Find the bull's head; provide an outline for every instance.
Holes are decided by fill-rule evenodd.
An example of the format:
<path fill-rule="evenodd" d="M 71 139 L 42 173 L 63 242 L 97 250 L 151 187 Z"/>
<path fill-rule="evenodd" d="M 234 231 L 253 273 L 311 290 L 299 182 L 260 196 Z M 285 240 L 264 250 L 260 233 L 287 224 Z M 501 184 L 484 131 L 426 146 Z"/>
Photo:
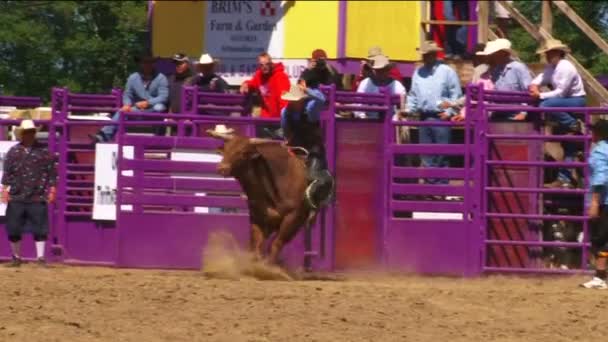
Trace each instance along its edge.
<path fill-rule="evenodd" d="M 260 144 L 272 142 L 271 140 L 253 138 L 249 138 L 242 136 L 233 134 L 219 133 L 213 130 L 207 130 L 208 134 L 213 137 L 224 141 L 224 146 L 219 150 L 222 155 L 222 160 L 219 162 L 217 167 L 218 173 L 225 177 L 231 176 L 235 177 L 241 172 L 248 162 L 260 156 L 257 147 Z"/>

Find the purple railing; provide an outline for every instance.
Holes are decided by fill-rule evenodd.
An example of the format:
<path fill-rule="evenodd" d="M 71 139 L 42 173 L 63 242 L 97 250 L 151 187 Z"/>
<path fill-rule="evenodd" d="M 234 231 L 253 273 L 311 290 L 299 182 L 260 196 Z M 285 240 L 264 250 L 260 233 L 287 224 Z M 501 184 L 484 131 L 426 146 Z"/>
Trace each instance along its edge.
<path fill-rule="evenodd" d="M 384 159 L 378 163 L 381 198 L 369 208 L 377 220 L 378 261 L 391 268 L 428 273 L 471 275 L 486 272 L 572 273 L 588 269 L 589 226 L 583 199 L 587 183 L 584 177 L 582 189 L 558 189 L 542 187 L 543 179 L 550 169 L 564 167 L 587 171 L 587 163 L 580 161 L 551 162 L 543 159 L 543 142 L 579 142 L 587 155 L 590 145 L 589 135 L 544 135 L 544 114 L 553 111 L 579 112 L 587 125 L 593 116 L 605 112 L 603 108 L 537 108 L 525 93 L 487 91 L 470 85 L 467 89 L 467 119 L 462 123 L 407 121 L 393 121 L 392 114 L 401 101 L 397 95 L 338 92 L 333 88 L 323 88 L 329 103 L 321 116 L 330 167 L 336 173 L 338 154 L 336 128 L 340 123 L 382 127 Z M 211 151 L 220 144 L 203 133 L 220 122 L 250 136 L 256 136 L 256 127 L 277 124 L 278 119 L 255 118 L 247 115 L 242 95 L 200 93 L 194 88 L 185 88 L 184 114 L 125 113 L 119 122 L 92 120 L 72 120 L 68 114 L 113 113 L 121 107 L 121 93 L 117 89 L 108 94 L 75 94 L 64 88 L 55 88 L 52 94 L 53 120 L 36 122 L 48 126 L 50 149 L 58 154 L 58 201 L 51 211 L 51 249 L 57 259 L 69 263 L 87 263 L 134 267 L 195 268 L 200 266 L 200 255 L 208 234 L 221 228 L 231 232 L 241 244 L 246 244 L 248 237 L 248 220 L 245 200 L 236 181 L 215 177 L 215 163 L 211 161 L 179 161 L 170 159 L 176 149 L 185 152 Z M 108 124 L 118 125 L 119 155 L 123 146 L 134 146 L 135 159 L 119 158 L 119 170 L 132 170 L 134 177 L 119 174 L 118 205 L 131 204 L 133 211 L 119 211 L 116 222 L 93 221 L 91 217 L 94 188 L 94 149 L 87 135 Z M 310 235 L 302 235 L 284 252 L 288 263 L 299 265 L 308 259 L 316 269 L 333 269 L 337 213 L 349 215 L 329 206 Z M 417 143 L 417 131 L 426 126 L 449 126 L 456 141 L 446 145 Z M 583 234 L 583 241 L 556 241 L 543 235 L 543 226 L 553 222 L 572 226 Z M 576 265 L 566 269 L 543 267 L 542 260 L 547 254 L 565 250 L 574 252 Z M 422 168 L 415 160 L 416 155 L 450 155 L 453 165 L 445 168 Z M 499 123 L 488 119 L 489 113 L 527 111 L 529 120 L 522 123 Z M 146 136 L 131 134 L 138 127 L 173 127 L 173 136 Z M 380 118 L 369 120 L 336 119 L 335 113 L 360 111 L 378 113 Z M 397 140 L 395 131 L 409 127 L 410 141 Z M 448 178 L 449 184 L 423 184 L 420 180 L 429 178 Z M 569 214 L 550 209 L 561 206 L 570 209 Z M 0 125 L 15 125 L 18 120 L 2 120 Z M 8 246 L 2 246 L 2 256 L 8 256 Z M 28 101 L 9 105 L 34 105 Z M 201 207 L 211 209 L 201 214 Z M 210 177 L 201 180 L 201 173 Z"/>
<path fill-rule="evenodd" d="M 8 106 L 20 108 L 35 108 L 41 106 L 42 102 L 41 98 L 37 97 L 12 96 L 0 96 L 0 106 Z"/>

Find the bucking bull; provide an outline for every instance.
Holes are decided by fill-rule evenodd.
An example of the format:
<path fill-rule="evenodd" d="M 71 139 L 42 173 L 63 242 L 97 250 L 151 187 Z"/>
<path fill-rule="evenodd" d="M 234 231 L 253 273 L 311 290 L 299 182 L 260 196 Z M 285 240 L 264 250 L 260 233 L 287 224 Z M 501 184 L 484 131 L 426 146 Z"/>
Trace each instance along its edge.
<path fill-rule="evenodd" d="M 255 257 L 260 260 L 264 258 L 264 242 L 276 231 L 276 237 L 272 242 L 268 259 L 269 263 L 278 264 L 281 249 L 296 236 L 302 226 L 311 229 L 315 222 L 320 208 L 315 208 L 307 198 L 307 192 L 310 182 L 307 166 L 306 159 L 295 154 L 286 146 L 270 139 L 249 138 L 232 132 L 224 133 L 213 130 L 207 130 L 208 135 L 224 141 L 224 145 L 220 150 L 222 158 L 217 167 L 218 173 L 225 177 L 234 177 L 240 184 L 247 197 L 251 228 L 250 250 L 254 253 Z M 331 189 L 326 190 L 326 201 L 330 198 L 333 188 L 333 179 L 331 179 Z"/>

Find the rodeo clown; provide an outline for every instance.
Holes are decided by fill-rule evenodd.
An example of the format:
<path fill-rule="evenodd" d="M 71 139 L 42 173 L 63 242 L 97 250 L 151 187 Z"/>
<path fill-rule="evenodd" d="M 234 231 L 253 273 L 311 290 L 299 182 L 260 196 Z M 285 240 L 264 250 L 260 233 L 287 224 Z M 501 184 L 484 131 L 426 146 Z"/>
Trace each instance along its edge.
<path fill-rule="evenodd" d="M 591 220 L 591 237 L 592 251 L 596 256 L 595 269 L 596 267 L 595 276 L 589 281 L 580 285 L 585 288 L 604 289 L 608 289 L 606 281 L 606 263 L 608 256 L 608 146 L 608 121 L 604 120 L 598 120 L 591 128 L 594 145 L 589 155 L 591 196 L 588 211 L 588 215 Z"/>
<path fill-rule="evenodd" d="M 276 132 L 279 136 L 283 135 L 289 146 L 301 147 L 308 151 L 307 162 L 310 183 L 306 191 L 306 200 L 313 209 L 317 209 L 329 202 L 333 191 L 334 181 L 328 169 L 327 157 L 320 125 L 320 115 L 326 100 L 324 95 L 319 88 L 322 77 L 313 69 L 303 71 L 296 85 L 292 85 L 289 91 L 282 95 L 282 100 L 287 101 L 287 105 L 281 112 L 281 132 Z"/>

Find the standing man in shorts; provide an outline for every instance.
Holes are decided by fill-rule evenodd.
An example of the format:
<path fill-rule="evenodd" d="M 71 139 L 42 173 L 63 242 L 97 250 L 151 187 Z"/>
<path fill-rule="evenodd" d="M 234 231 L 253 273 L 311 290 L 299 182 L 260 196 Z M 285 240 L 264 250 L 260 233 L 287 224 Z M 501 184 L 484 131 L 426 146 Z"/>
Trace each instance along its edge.
<path fill-rule="evenodd" d="M 36 141 L 36 128 L 32 120 L 23 120 L 16 133 L 20 142 L 8 151 L 4 165 L 2 180 L 2 190 L 1 199 L 3 203 L 8 203 L 6 211 L 6 228 L 12 254 L 12 261 L 10 266 L 15 267 L 20 266 L 22 262 L 20 250 L 22 233 L 27 221 L 31 224 L 35 245 L 38 264 L 45 265 L 44 254 L 48 231 L 48 220 L 47 203 L 54 203 L 56 195 L 56 173 L 55 158 L 49 152 L 47 147 Z"/>
<path fill-rule="evenodd" d="M 599 289 L 608 289 L 606 269 L 608 254 L 608 198 L 607 194 L 608 190 L 608 121 L 604 120 L 600 120 L 591 127 L 594 146 L 590 153 L 589 160 L 591 175 L 590 180 L 591 200 L 588 208 L 588 215 L 591 220 L 591 237 L 592 253 L 596 255 L 595 269 L 596 267 L 595 276 L 588 282 L 581 284 L 581 287 Z"/>

